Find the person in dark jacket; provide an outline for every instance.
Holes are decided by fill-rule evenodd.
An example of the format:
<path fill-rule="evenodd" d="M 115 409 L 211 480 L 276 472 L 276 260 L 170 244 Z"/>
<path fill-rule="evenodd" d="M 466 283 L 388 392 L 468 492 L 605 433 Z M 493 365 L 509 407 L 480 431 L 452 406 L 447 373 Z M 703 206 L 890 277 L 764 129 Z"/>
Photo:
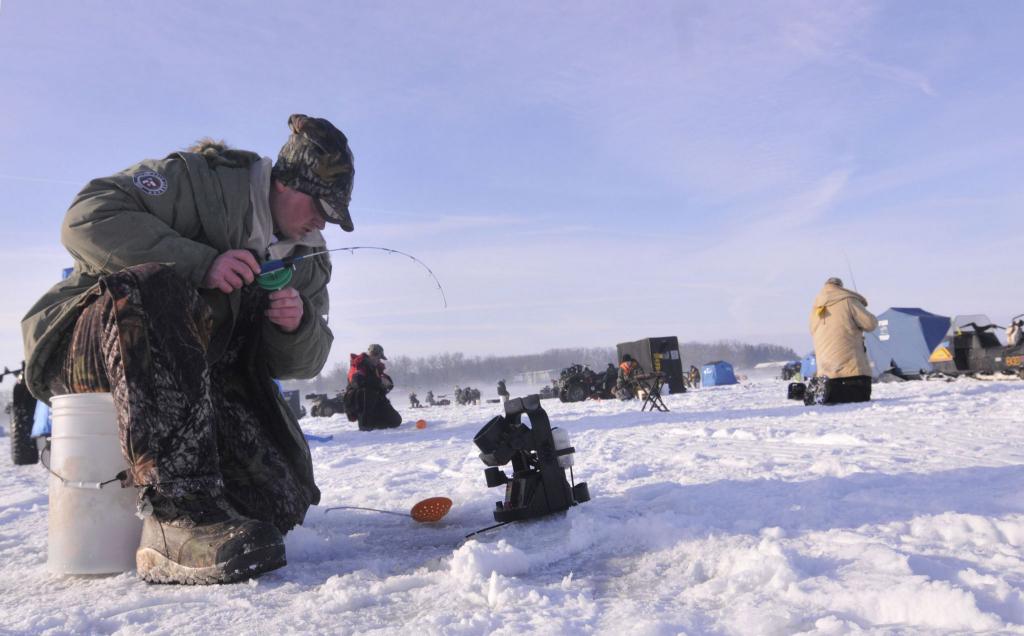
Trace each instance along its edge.
<path fill-rule="evenodd" d="M 351 355 L 348 382 L 344 397 L 346 412 L 349 421 L 357 421 L 359 430 L 364 431 L 399 427 L 403 417 L 394 409 L 386 395 L 393 387 L 393 381 L 385 372 L 384 360 L 386 360 L 382 346 L 378 344 L 371 344 L 365 353 Z"/>
<path fill-rule="evenodd" d="M 123 453 L 129 467 L 122 486 L 139 488 L 143 530 L 136 558 L 138 575 L 149 582 L 220 583 L 250 578 L 286 564 L 282 534 L 302 521 L 309 506 L 319 502 L 308 445 L 294 417 L 272 380 L 316 377 L 326 360 L 334 337 L 326 323 L 330 260 L 313 255 L 294 270 L 291 280 L 275 292 L 254 284 L 263 261 L 317 253 L 326 247 L 321 232 L 329 222 L 353 230 L 348 208 L 355 171 L 346 137 L 327 120 L 296 114 L 289 118 L 290 135 L 275 161 L 207 139 L 163 159 L 147 160 L 113 176 L 92 180 L 75 198 L 63 221 L 60 238 L 74 260 L 73 273 L 46 293 L 22 320 L 29 389 L 42 401 L 67 393 L 112 392 Z"/>
<path fill-rule="evenodd" d="M 503 403 L 507 402 L 510 396 L 509 392 L 506 386 L 505 379 L 500 379 L 497 385 L 497 393 L 501 399 Z"/>
<path fill-rule="evenodd" d="M 617 378 L 617 370 L 614 364 L 608 363 L 603 377 L 602 388 L 606 394 L 614 395 Z"/>
<path fill-rule="evenodd" d="M 701 381 L 701 374 L 699 369 L 695 366 L 691 365 L 688 375 L 689 384 L 691 388 L 699 388 Z"/>

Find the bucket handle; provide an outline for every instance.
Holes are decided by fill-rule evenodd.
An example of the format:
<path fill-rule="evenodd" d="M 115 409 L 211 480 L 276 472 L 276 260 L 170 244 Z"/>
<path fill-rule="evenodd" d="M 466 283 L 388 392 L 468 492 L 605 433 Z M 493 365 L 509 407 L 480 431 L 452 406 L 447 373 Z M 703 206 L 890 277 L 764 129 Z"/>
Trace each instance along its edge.
<path fill-rule="evenodd" d="M 105 486 L 115 482 L 123 482 L 127 477 L 127 470 L 120 471 L 114 478 L 101 482 L 95 482 L 73 481 L 66 479 L 52 470 L 49 464 L 49 459 L 51 452 L 50 445 L 51 441 L 48 437 L 40 455 L 40 462 L 47 471 L 61 482 L 64 487 L 88 490 L 100 490 Z"/>

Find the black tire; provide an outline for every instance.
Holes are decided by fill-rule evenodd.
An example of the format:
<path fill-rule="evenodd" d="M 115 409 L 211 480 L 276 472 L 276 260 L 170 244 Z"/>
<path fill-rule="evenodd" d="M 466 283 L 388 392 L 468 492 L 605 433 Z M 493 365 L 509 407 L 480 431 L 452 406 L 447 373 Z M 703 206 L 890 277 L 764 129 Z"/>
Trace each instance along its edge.
<path fill-rule="evenodd" d="M 18 382 L 13 389 L 13 399 L 10 416 L 11 458 L 14 465 L 31 465 L 38 463 L 38 449 L 31 437 L 36 402 L 23 383 Z"/>
<path fill-rule="evenodd" d="M 570 386 L 567 391 L 567 401 L 572 402 L 578 402 L 586 400 L 588 396 L 586 388 L 582 385 L 576 384 L 577 385 Z"/>
<path fill-rule="evenodd" d="M 320 417 L 330 417 L 334 415 L 334 411 L 333 408 L 327 405 L 323 405 L 320 409 Z"/>

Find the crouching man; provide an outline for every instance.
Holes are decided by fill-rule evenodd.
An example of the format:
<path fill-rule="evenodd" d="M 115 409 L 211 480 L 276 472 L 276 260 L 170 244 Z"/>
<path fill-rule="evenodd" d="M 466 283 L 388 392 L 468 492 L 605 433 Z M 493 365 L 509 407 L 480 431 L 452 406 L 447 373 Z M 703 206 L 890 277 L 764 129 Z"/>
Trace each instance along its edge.
<path fill-rule="evenodd" d="M 314 377 L 325 364 L 333 338 L 326 321 L 331 263 L 321 255 L 305 260 L 286 287 L 270 293 L 254 283 L 261 261 L 310 254 L 326 246 L 321 231 L 328 222 L 353 230 L 348 208 L 355 170 L 346 137 L 328 121 L 294 114 L 287 121 L 291 132 L 276 161 L 208 140 L 162 159 L 144 161 L 116 175 L 91 181 L 76 197 L 64 220 L 60 238 L 74 260 L 73 274 L 44 295 L 22 320 L 29 389 L 40 400 L 71 393 L 112 392 L 122 448 L 129 468 L 124 485 L 138 487 L 144 523 L 137 559 L 138 575 L 145 581 L 167 583 L 224 583 L 249 578 L 286 565 L 283 534 L 302 521 L 309 506 L 320 502 L 308 446 L 294 416 L 271 379 Z"/>
<path fill-rule="evenodd" d="M 841 279 L 833 277 L 827 280 L 823 288 L 814 300 L 810 317 L 810 326 L 817 362 L 816 377 L 811 379 L 804 397 L 805 404 L 828 404 L 869 401 L 871 394 L 871 369 L 864 343 L 864 332 L 876 330 L 878 323 L 877 318 L 866 309 L 867 300 L 858 293 L 844 288 Z"/>
<path fill-rule="evenodd" d="M 616 398 L 623 400 L 630 400 L 637 398 L 637 391 L 639 387 L 637 380 L 637 376 L 643 372 L 637 361 L 629 354 L 624 354 L 618 369 L 618 376 L 615 391 Z"/>
<path fill-rule="evenodd" d="M 344 395 L 345 410 L 349 421 L 357 421 L 359 430 L 365 431 L 369 430 L 398 427 L 403 419 L 390 403 L 387 394 L 393 387 L 393 381 L 384 371 L 384 351 L 380 344 L 371 344 L 363 354 L 350 354 L 349 382 Z"/>

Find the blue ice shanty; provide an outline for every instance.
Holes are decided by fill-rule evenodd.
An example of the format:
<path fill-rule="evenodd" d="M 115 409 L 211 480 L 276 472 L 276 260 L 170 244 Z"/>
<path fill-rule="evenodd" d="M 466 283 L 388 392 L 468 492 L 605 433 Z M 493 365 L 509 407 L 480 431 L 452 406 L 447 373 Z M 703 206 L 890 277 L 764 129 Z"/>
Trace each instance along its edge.
<path fill-rule="evenodd" d="M 703 387 L 725 385 L 737 384 L 732 365 L 727 362 L 721 361 L 717 361 L 704 364 L 701 371 L 701 382 Z"/>
<path fill-rule="evenodd" d="M 934 314 L 919 308 L 901 308 L 893 307 L 878 315 L 879 326 L 875 331 L 865 334 L 865 342 L 872 369 L 872 375 L 876 377 L 895 367 L 901 374 L 912 375 L 931 372 L 933 368 L 929 360 L 931 353 L 947 334 L 950 324 L 949 317 Z"/>
<path fill-rule="evenodd" d="M 816 354 L 812 351 L 801 360 L 801 374 L 804 379 L 809 379 L 815 376 L 816 372 Z"/>

